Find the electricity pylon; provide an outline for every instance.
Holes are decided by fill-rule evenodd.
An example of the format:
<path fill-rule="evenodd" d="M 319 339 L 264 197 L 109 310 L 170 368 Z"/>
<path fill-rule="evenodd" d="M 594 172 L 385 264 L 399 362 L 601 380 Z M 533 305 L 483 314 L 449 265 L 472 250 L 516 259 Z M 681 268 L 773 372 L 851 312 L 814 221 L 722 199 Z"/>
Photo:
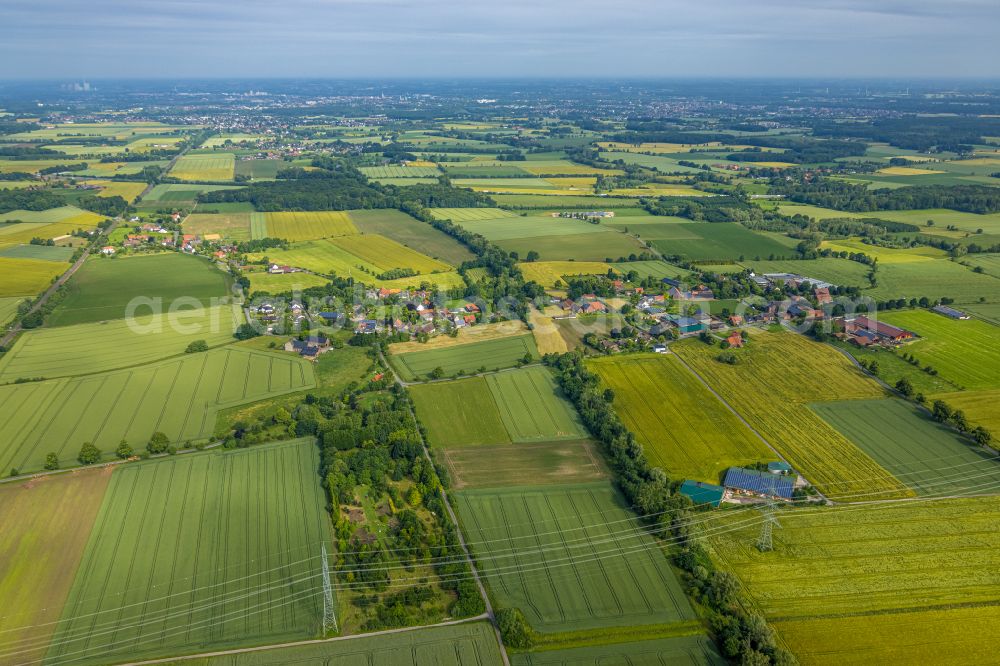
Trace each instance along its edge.
<path fill-rule="evenodd" d="M 327 553 L 325 544 L 322 544 L 321 550 L 322 566 L 323 590 L 323 631 L 324 635 L 332 631 L 334 632 L 338 631 L 334 603 L 330 573 Z"/>

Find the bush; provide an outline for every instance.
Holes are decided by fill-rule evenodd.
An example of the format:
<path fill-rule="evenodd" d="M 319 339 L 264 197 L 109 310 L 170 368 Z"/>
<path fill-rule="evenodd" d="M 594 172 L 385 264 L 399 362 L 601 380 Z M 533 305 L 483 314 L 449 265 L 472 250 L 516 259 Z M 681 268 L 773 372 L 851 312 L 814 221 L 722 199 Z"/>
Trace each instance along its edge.
<path fill-rule="evenodd" d="M 515 608 L 503 608 L 496 611 L 496 618 L 503 642 L 508 646 L 519 649 L 529 649 L 534 643 L 531 629 L 521 611 Z"/>
<path fill-rule="evenodd" d="M 59 468 L 59 464 L 58 457 L 56 453 L 49 453 L 46 457 L 44 465 L 44 469 L 49 470 L 56 470 Z"/>
<path fill-rule="evenodd" d="M 209 348 L 207 342 L 204 340 L 195 340 L 190 343 L 185 350 L 185 353 L 193 353 L 206 352 Z"/>
<path fill-rule="evenodd" d="M 133 456 L 134 452 L 133 448 L 129 445 L 127 441 L 123 439 L 117 447 L 115 452 L 117 457 L 121 459 L 126 459 Z"/>

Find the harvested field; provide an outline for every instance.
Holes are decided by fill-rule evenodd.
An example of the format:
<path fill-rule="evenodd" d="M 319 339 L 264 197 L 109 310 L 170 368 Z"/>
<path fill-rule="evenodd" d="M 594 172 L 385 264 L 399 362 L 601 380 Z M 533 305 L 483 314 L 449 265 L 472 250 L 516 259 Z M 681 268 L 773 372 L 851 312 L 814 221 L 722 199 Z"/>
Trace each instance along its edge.
<path fill-rule="evenodd" d="M 474 488 L 503 488 L 527 484 L 536 485 L 585 483 L 605 479 L 608 475 L 598 447 L 589 439 L 548 442 L 521 443 L 514 445 L 463 447 L 447 448 L 442 457 L 450 472 L 455 489 Z"/>

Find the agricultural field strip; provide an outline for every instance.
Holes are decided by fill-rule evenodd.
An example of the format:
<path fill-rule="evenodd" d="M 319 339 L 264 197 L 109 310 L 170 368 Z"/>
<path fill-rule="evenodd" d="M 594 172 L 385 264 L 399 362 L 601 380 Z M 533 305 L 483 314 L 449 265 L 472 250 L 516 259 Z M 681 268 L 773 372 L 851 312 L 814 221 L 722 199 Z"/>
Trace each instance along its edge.
<path fill-rule="evenodd" d="M 507 431 L 514 442 L 549 441 L 564 439 L 580 439 L 586 437 L 588 433 L 577 416 L 574 408 L 559 395 L 559 389 L 546 368 L 532 367 L 512 372 L 487 375 L 486 380 Z"/>
<path fill-rule="evenodd" d="M 636 529 L 625 536 L 607 528 L 616 519 L 628 514 L 616 504 L 617 498 L 609 485 L 601 483 L 583 485 L 489 491 L 474 490 L 458 493 L 460 514 L 474 544 L 482 534 L 506 530 L 509 546 L 489 546 L 480 561 L 483 576 L 489 579 L 494 594 L 524 611 L 533 627 L 541 631 L 573 630 L 620 624 L 631 625 L 690 618 L 692 612 L 661 552 L 649 536 Z M 562 528 L 567 525 L 585 525 L 580 517 L 586 513 L 598 513 L 606 524 L 580 528 L 584 535 L 578 545 L 570 547 L 561 532 L 545 534 L 537 529 L 539 523 L 556 523 Z M 610 549 L 633 553 L 628 557 L 605 558 L 594 551 L 596 557 L 572 553 L 572 548 L 587 548 L 586 542 L 603 541 L 612 544 Z M 534 554 L 515 546 L 516 539 L 532 539 L 539 548 Z M 565 570 L 555 576 L 552 570 L 561 567 Z"/>
<path fill-rule="evenodd" d="M 207 645 L 236 646 L 315 636 L 321 613 L 318 578 L 318 544 L 330 537 L 322 513 L 322 494 L 314 473 L 318 454 L 310 441 L 244 451 L 186 457 L 122 468 L 115 473 L 48 656 L 56 663 L 69 660 L 103 664 L 111 655 L 130 658 L 195 651 Z M 154 497 L 169 497 L 171 502 L 155 502 Z M 128 607 L 140 607 L 126 615 Z"/>
<path fill-rule="evenodd" d="M 982 483 L 993 481 L 1000 487 L 1000 460 L 965 441 L 951 429 L 935 422 L 912 406 L 894 398 L 818 403 L 809 406 L 812 410 L 905 483 L 919 493 L 954 491 L 992 493 L 996 489 L 982 488 Z M 969 475 L 956 477 L 947 471 L 958 468 L 967 470 Z"/>
<path fill-rule="evenodd" d="M 954 320 L 928 311 L 914 310 L 880 314 L 880 320 L 912 331 L 922 337 L 904 346 L 905 351 L 918 358 L 924 366 L 931 365 L 948 380 L 965 388 L 974 389 L 1000 388 L 1000 327 L 977 320 Z"/>
<path fill-rule="evenodd" d="M 782 512 L 778 517 L 781 529 L 775 531 L 775 552 L 764 557 L 754 548 L 755 525 L 711 537 L 713 553 L 738 575 L 751 596 L 770 619 L 782 620 L 950 607 L 960 605 L 997 605 L 1000 575 L 989 563 L 1000 542 L 1000 534 L 994 528 L 1000 506 L 1000 497 L 945 499 L 882 504 L 876 508 L 847 507 L 843 509 Z"/>
<path fill-rule="evenodd" d="M 315 381 L 311 367 L 307 362 L 290 355 L 244 350 L 230 347 L 130 369 L 82 377 L 4 386 L 0 387 L 0 431 L 4 445 L 0 447 L 0 464 L 25 470 L 40 469 L 48 452 L 55 452 L 63 463 L 72 461 L 83 441 L 90 441 L 109 454 L 123 438 L 138 450 L 155 431 L 164 432 L 172 442 L 207 438 L 212 435 L 218 411 L 224 408 L 314 387 Z"/>
<path fill-rule="evenodd" d="M 116 320 L 103 323 L 91 323 L 30 331 L 22 335 L 7 354 L 0 358 L 0 382 L 9 383 L 21 378 L 78 376 L 140 365 L 180 354 L 192 340 L 205 340 L 211 347 L 230 342 L 242 315 L 237 306 L 220 306 L 213 308 L 182 311 L 177 318 L 180 323 L 195 328 L 193 332 L 173 330 L 168 314 L 140 317 L 130 320 Z M 146 333 L 130 327 L 130 323 L 151 329 Z"/>
<path fill-rule="evenodd" d="M 489 370 L 513 366 L 526 354 L 538 357 L 532 334 L 527 334 L 461 345 L 456 347 L 409 353 L 389 357 L 392 364 L 403 374 L 406 381 L 412 381 L 425 376 L 440 366 L 447 376 L 461 371 L 471 372 L 483 367 Z"/>

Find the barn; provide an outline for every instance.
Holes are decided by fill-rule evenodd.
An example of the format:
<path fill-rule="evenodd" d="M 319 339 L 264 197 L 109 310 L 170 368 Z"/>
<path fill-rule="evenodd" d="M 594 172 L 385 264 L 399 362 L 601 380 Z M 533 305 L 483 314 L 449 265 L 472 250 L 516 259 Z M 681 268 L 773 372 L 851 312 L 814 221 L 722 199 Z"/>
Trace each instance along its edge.
<path fill-rule="evenodd" d="M 739 493 L 792 500 L 794 488 L 794 481 L 787 476 L 745 468 L 734 467 L 727 470 L 723 484 L 726 488 Z"/>

